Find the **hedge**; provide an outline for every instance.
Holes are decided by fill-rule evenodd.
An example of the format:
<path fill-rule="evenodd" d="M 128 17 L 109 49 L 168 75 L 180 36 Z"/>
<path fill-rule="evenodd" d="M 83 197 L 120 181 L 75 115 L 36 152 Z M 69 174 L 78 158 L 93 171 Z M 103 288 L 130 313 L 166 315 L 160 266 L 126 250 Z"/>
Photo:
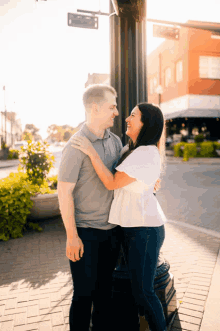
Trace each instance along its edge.
<path fill-rule="evenodd" d="M 216 151 L 216 149 L 220 149 L 220 143 L 216 142 L 206 141 L 208 142 L 195 143 L 191 143 L 181 142 L 173 146 L 174 152 L 174 156 L 177 157 L 183 157 L 183 161 L 187 161 L 190 159 L 188 158 L 197 157 L 218 157 L 218 155 Z"/>

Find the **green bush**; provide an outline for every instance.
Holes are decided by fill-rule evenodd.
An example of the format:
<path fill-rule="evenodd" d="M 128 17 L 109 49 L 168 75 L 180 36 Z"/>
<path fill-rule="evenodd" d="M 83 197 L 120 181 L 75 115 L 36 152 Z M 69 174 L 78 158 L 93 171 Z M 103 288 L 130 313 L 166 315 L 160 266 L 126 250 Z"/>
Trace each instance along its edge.
<path fill-rule="evenodd" d="M 42 231 L 42 228 L 36 223 L 31 222 L 27 220 L 27 217 L 33 204 L 31 197 L 37 194 L 50 194 L 56 192 L 57 184 L 57 176 L 47 178 L 50 169 L 53 167 L 54 157 L 47 149 L 49 145 L 46 142 L 42 143 L 38 142 L 36 143 L 29 141 L 27 147 L 21 147 L 22 152 L 18 154 L 22 165 L 18 169 L 18 173 L 12 173 L 7 177 L 0 180 L 0 240 L 6 241 L 13 238 L 23 237 L 23 232 L 30 228 L 38 231 Z"/>
<path fill-rule="evenodd" d="M 42 142 L 36 142 L 28 141 L 28 143 L 27 147 L 21 147 L 22 153 L 20 153 L 20 161 L 23 169 L 25 169 L 28 178 L 33 184 L 37 184 L 41 186 L 45 180 L 50 170 L 53 166 L 54 160 L 54 156 L 48 151 L 49 144 L 45 142 L 41 143 Z"/>
<path fill-rule="evenodd" d="M 195 136 L 194 139 L 196 143 L 200 143 L 204 141 L 204 137 L 203 134 L 199 134 Z"/>
<path fill-rule="evenodd" d="M 4 139 L 1 144 L 1 149 L 6 149 L 8 147 L 5 142 Z"/>
<path fill-rule="evenodd" d="M 197 153 L 197 144 L 195 143 L 188 143 L 186 144 L 185 144 L 184 148 L 183 157 L 183 161 L 188 161 L 190 157 L 196 157 Z"/>
<path fill-rule="evenodd" d="M 181 143 L 176 143 L 178 144 L 174 145 L 173 150 L 174 148 L 174 156 L 177 157 L 182 157 L 183 155 L 183 150 L 181 149 L 182 145 L 183 147 L 188 143 L 184 142 L 179 142 Z"/>
<path fill-rule="evenodd" d="M 217 152 L 216 151 L 217 149 L 220 150 L 220 143 L 216 142 L 213 142 L 214 152 L 213 152 L 216 158 L 217 157 L 219 156 Z"/>
<path fill-rule="evenodd" d="M 213 142 L 203 142 L 199 145 L 201 146 L 200 156 L 203 157 L 214 157 L 215 155 L 214 151 L 214 147 Z"/>
<path fill-rule="evenodd" d="M 174 156 L 177 157 L 183 157 L 183 160 L 187 162 L 190 157 L 218 157 L 217 151 L 215 150 L 220 149 L 220 143 L 216 142 L 212 142 L 210 141 L 208 142 L 186 143 L 182 142 L 175 145 L 174 146 Z M 183 150 L 181 150 L 181 146 L 185 146 Z"/>
<path fill-rule="evenodd" d="M 18 173 L 12 173 L 7 177 L 0 180 L 0 240 L 6 241 L 12 238 L 16 238 L 23 237 L 23 232 L 32 229 L 38 231 L 44 230 L 36 223 L 27 220 L 27 217 L 33 204 L 31 197 L 37 194 L 51 194 L 56 192 L 57 182 L 57 176 L 53 176 L 42 182 L 40 186 L 38 184 L 34 184 L 30 182 L 27 175 L 23 172 L 19 171 Z"/>
<path fill-rule="evenodd" d="M 36 187 L 29 182 L 27 178 L 27 175 L 21 172 L 17 173 L 12 173 L 7 177 L 0 180 L 0 240 L 6 241 L 12 238 L 16 238 L 23 237 L 22 231 L 26 231 L 28 227 L 32 227 L 31 223 L 27 225 L 27 217 L 33 204 L 30 197 L 36 194 Z M 39 231 L 43 230 L 37 225 L 36 229 Z"/>
<path fill-rule="evenodd" d="M 10 149 L 9 151 L 8 158 L 9 160 L 14 159 L 19 159 L 19 151 L 15 149 Z"/>
<path fill-rule="evenodd" d="M 57 190 L 58 178 L 57 174 L 56 176 L 52 176 L 48 178 L 48 186 L 50 187 L 51 191 L 52 194 L 52 190 Z"/>

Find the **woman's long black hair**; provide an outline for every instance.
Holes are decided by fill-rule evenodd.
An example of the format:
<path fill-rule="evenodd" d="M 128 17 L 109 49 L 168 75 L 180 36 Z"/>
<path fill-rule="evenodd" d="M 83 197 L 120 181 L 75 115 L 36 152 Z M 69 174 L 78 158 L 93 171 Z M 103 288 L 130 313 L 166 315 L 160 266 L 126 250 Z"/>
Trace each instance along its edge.
<path fill-rule="evenodd" d="M 165 151 L 165 122 L 163 114 L 160 108 L 155 105 L 148 103 L 144 102 L 137 105 L 141 113 L 141 122 L 143 123 L 143 127 L 142 127 L 135 143 L 130 139 L 128 143 L 129 148 L 122 156 L 119 161 L 117 165 L 121 164 L 128 155 L 135 149 L 141 146 L 154 145 L 158 148 L 164 162 L 164 157 Z"/>

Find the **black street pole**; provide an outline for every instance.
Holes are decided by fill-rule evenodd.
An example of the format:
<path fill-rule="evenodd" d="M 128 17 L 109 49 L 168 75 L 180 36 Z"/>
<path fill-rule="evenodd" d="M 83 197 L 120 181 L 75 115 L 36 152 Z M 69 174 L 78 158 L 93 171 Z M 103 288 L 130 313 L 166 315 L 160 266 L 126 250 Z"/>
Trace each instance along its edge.
<path fill-rule="evenodd" d="M 112 131 L 118 135 L 122 140 L 123 145 L 127 142 L 127 138 L 125 135 L 125 118 L 129 116 L 130 112 L 137 103 L 147 101 L 147 67 L 146 44 L 146 17 L 143 17 L 141 21 L 137 22 L 133 16 L 125 14 L 121 16 L 111 15 L 110 18 L 110 83 L 116 90 L 118 95 L 118 105 L 119 115 L 116 120 L 115 125 Z M 110 3 L 110 13 L 114 14 L 114 10 L 111 0 Z M 146 7 L 146 2 L 143 0 L 143 7 Z M 142 8 L 145 13 L 147 8 Z"/>
<path fill-rule="evenodd" d="M 117 99 L 119 114 L 116 118 L 115 124 L 112 131 L 121 138 L 123 144 L 127 144 L 127 138 L 125 134 L 125 119 L 130 113 L 133 108 L 139 103 L 148 101 L 147 90 L 147 67 L 146 44 L 147 40 L 146 35 L 146 1 L 137 2 L 137 10 L 135 14 L 131 5 L 129 6 L 128 2 L 112 0 L 110 3 L 110 70 L 110 83 L 116 90 L 118 95 Z M 112 299 L 112 312 L 111 328 L 116 331 L 127 330 L 139 331 L 147 328 L 145 319 L 141 318 L 143 314 L 135 304 L 131 289 L 129 275 L 125 261 L 122 245 L 118 261 L 113 274 Z M 169 271 L 169 263 L 163 259 L 160 253 L 157 265 L 157 270 L 154 283 L 155 290 L 162 304 L 167 324 L 174 318 L 177 308 L 176 291 L 174 287 L 174 277 Z M 115 7 L 118 7 L 119 16 L 115 15 Z M 161 279 L 166 279 L 165 285 Z M 143 7 L 138 7 L 141 2 Z M 171 293 L 169 299 L 167 293 Z M 167 289 L 169 285 L 169 292 Z M 112 2 L 114 3 L 114 8 Z"/>

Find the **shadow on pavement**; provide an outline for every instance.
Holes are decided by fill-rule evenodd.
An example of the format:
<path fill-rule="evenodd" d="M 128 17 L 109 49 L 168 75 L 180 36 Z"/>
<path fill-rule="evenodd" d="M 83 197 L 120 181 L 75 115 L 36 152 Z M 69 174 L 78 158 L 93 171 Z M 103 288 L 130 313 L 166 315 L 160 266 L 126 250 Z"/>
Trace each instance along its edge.
<path fill-rule="evenodd" d="M 3 295 L 3 290 L 7 285 L 11 284 L 10 290 L 15 290 L 23 288 L 36 289 L 40 287 L 42 288 L 49 288 L 48 283 L 53 281 L 57 282 L 56 278 L 59 276 L 59 284 L 65 286 L 67 282 L 68 284 L 72 283 L 72 279 L 69 275 L 69 261 L 66 256 L 66 240 L 65 229 L 61 217 L 38 222 L 43 229 L 43 232 L 39 233 L 32 231 L 25 232 L 23 238 L 11 239 L 6 242 L 0 241 L 0 265 L 1 271 L 0 278 L 1 294 Z"/>

